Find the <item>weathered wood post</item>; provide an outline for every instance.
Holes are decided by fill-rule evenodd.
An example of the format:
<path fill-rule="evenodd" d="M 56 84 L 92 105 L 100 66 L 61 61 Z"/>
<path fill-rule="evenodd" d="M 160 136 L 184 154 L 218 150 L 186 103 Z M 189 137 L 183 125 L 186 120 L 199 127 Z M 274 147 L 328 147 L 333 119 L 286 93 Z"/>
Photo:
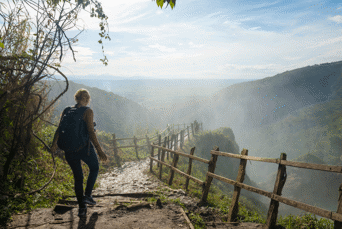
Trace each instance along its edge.
<path fill-rule="evenodd" d="M 189 159 L 189 163 L 187 173 L 189 175 L 191 175 L 192 164 L 192 160 L 194 159 L 190 158 Z M 189 180 L 191 180 L 187 177 L 186 176 L 185 189 L 187 192 L 188 190 Z M 194 155 L 195 149 L 195 147 L 193 147 L 192 149 L 191 147 L 190 155 Z"/>
<path fill-rule="evenodd" d="M 191 123 L 191 129 L 192 135 L 194 138 L 194 125 L 195 124 Z"/>
<path fill-rule="evenodd" d="M 180 135 L 180 147 L 182 150 L 183 146 L 183 130 L 181 130 Z"/>
<path fill-rule="evenodd" d="M 114 156 L 115 162 L 117 166 L 121 167 L 121 161 L 119 156 L 118 155 L 117 141 L 116 138 L 115 134 L 112 134 L 113 140 Z"/>
<path fill-rule="evenodd" d="M 146 137 L 147 151 L 147 156 L 150 151 L 150 147 L 151 147 L 149 138 L 147 134 L 146 134 L 145 138 Z"/>
<path fill-rule="evenodd" d="M 174 142 L 175 140 L 174 145 L 174 150 L 176 151 L 178 148 L 178 134 L 179 133 L 175 134 Z"/>
<path fill-rule="evenodd" d="M 136 154 L 137 159 L 141 160 L 140 159 L 138 155 L 138 148 L 137 143 L 137 139 L 134 135 L 134 139 L 133 140 Z"/>
<path fill-rule="evenodd" d="M 170 135 L 168 135 L 167 138 L 167 148 L 170 149 Z M 170 152 L 167 152 L 167 158 L 169 161 L 169 156 Z"/>
<path fill-rule="evenodd" d="M 286 179 L 286 166 L 284 165 L 279 164 L 278 169 L 278 171 L 274 187 L 273 193 L 277 195 L 281 195 Z M 271 199 L 269 210 L 267 216 L 266 224 L 267 228 L 275 228 L 277 219 L 279 204 L 279 202 L 273 199 Z M 287 156 L 285 153 L 281 153 L 280 160 L 286 160 Z"/>
<path fill-rule="evenodd" d="M 167 141 L 167 136 L 165 136 L 164 141 L 164 145 L 163 143 L 164 147 L 166 147 Z M 167 150 L 166 153 L 167 154 L 168 154 Z M 168 156 L 167 157 L 168 159 Z"/>
<path fill-rule="evenodd" d="M 163 164 L 160 164 L 159 178 L 161 181 L 162 177 L 162 168 Z M 165 152 L 165 150 L 162 150 L 161 155 L 161 161 L 164 162 Z M 165 144 L 163 144 L 163 147 L 165 147 Z"/>
<path fill-rule="evenodd" d="M 189 142 L 190 138 L 189 126 L 187 126 L 187 131 L 188 140 Z"/>
<path fill-rule="evenodd" d="M 207 175 L 206 178 L 206 180 L 204 184 L 201 200 L 200 199 L 199 205 L 205 204 L 207 201 L 207 199 L 211 183 L 213 178 L 212 177 Z M 214 173 L 215 172 L 216 164 L 218 156 L 212 154 L 211 156 L 211 160 L 209 162 L 208 168 L 208 172 Z M 219 148 L 217 147 L 213 149 L 216 151 L 219 151 Z"/>
<path fill-rule="evenodd" d="M 154 145 L 153 147 L 154 143 L 152 143 L 151 148 L 151 153 L 150 168 L 150 172 L 152 173 L 153 172 L 152 167 L 153 169 L 153 162 L 152 158 L 154 158 Z"/>
<path fill-rule="evenodd" d="M 342 183 L 339 188 L 339 195 L 338 202 L 337 213 L 342 213 Z M 342 227 L 342 222 L 336 221 L 334 221 L 334 229 L 341 229 Z"/>
<path fill-rule="evenodd" d="M 158 138 L 158 146 L 161 146 L 161 136 L 159 133 Z M 160 160 L 160 155 L 161 151 L 158 147 L 158 160 Z M 158 168 L 160 165 L 159 161 L 157 164 Z"/>
<path fill-rule="evenodd" d="M 237 218 L 238 210 L 238 203 L 241 190 L 241 188 L 236 186 L 234 186 L 234 190 L 231 204 L 227 218 L 227 222 L 235 222 Z M 245 159 L 240 159 L 240 164 L 236 181 L 239 183 L 243 183 L 245 175 L 246 169 L 245 171 L 247 160 Z M 247 149 L 243 149 L 241 153 L 241 155 L 248 155 L 248 151 Z"/>
<path fill-rule="evenodd" d="M 178 154 L 174 154 L 172 165 L 174 168 L 177 168 L 177 164 L 178 162 L 179 156 Z M 174 171 L 171 167 L 171 170 L 169 176 L 168 185 L 170 185 L 171 187 L 172 183 L 174 176 Z"/>
<path fill-rule="evenodd" d="M 174 134 L 171 135 L 170 144 L 170 149 L 173 149 L 174 145 L 173 141 L 174 137 Z M 173 159 L 173 153 L 170 153 L 170 155 Z"/>

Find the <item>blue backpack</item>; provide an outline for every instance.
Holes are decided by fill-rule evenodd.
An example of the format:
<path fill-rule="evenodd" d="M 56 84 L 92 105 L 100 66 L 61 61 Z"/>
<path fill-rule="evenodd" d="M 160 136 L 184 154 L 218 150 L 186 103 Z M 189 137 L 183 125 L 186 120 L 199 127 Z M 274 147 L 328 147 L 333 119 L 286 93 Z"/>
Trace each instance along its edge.
<path fill-rule="evenodd" d="M 90 107 L 83 107 L 77 108 L 75 104 L 75 107 L 69 107 L 65 108 L 60 124 L 59 129 L 59 135 L 57 143 L 58 147 L 66 152 L 75 152 L 80 150 L 86 146 L 89 142 L 89 136 L 86 124 L 83 118 L 84 112 Z"/>

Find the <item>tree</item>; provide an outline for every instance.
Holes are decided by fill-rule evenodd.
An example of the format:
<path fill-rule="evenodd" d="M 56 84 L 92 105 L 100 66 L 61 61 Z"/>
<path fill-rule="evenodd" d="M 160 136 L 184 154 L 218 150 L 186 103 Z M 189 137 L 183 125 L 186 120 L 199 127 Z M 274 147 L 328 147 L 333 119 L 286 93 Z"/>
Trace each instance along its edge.
<path fill-rule="evenodd" d="M 34 193 L 45 187 L 51 180 L 42 187 L 36 190 L 24 190 L 24 179 L 28 171 L 32 166 L 29 161 L 37 154 L 37 144 L 43 144 L 48 147 L 36 134 L 41 128 L 42 124 L 48 116 L 54 103 L 68 90 L 68 79 L 59 69 L 66 52 L 70 50 L 75 60 L 73 45 L 78 41 L 77 36 L 71 37 L 66 34 L 68 30 L 77 28 L 81 34 L 78 24 L 78 16 L 81 10 L 89 12 L 90 17 L 95 17 L 99 19 L 100 37 L 99 43 L 103 46 L 103 39 L 109 39 L 107 17 L 104 13 L 100 2 L 93 0 L 77 0 L 73 3 L 69 0 L 12 0 L 8 4 L 0 3 L 0 15 L 2 23 L 0 27 L 0 126 L 1 130 L 0 135 L 0 193 L 12 196 L 21 196 L 16 194 L 21 191 L 21 195 Z M 66 84 L 64 91 L 51 101 L 47 101 L 48 88 L 43 80 L 50 79 L 55 79 L 54 74 L 59 74 L 65 78 Z M 173 9 L 176 0 L 157 0 L 157 5 L 162 7 L 166 1 Z M 108 61 L 104 54 L 102 61 L 106 66 Z M 21 174 L 15 174 L 18 170 Z"/>

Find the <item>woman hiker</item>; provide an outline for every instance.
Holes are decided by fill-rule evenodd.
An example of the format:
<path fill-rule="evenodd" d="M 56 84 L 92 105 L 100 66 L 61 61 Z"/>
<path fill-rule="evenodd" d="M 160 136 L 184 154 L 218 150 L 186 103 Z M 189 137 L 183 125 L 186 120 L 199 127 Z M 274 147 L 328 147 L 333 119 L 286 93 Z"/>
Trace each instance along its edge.
<path fill-rule="evenodd" d="M 86 106 L 90 103 L 90 93 L 85 89 L 80 89 L 75 93 L 74 97 L 77 104 L 73 107 L 66 108 L 62 114 L 59 126 L 55 133 L 53 143 L 50 151 L 55 154 L 57 147 L 61 148 L 59 140 L 60 134 L 65 132 L 60 132 L 62 120 L 69 114 L 71 109 L 75 116 L 71 116 L 71 119 L 78 119 L 74 117 L 79 117 L 79 126 L 82 128 L 77 128 L 78 131 L 83 130 L 86 139 L 85 142 L 86 146 L 80 146 L 77 150 L 71 152 L 65 149 L 65 157 L 73 172 L 75 184 L 75 192 L 79 206 L 79 216 L 82 217 L 86 216 L 87 210 L 87 204 L 94 205 L 96 204 L 91 195 L 94 185 L 98 175 L 99 167 L 98 158 L 93 147 L 95 146 L 99 158 L 103 161 L 107 161 L 107 156 L 103 151 L 99 143 L 95 133 L 93 119 L 93 110 Z M 83 173 L 81 165 L 81 160 L 86 163 L 90 170 L 85 191 L 83 191 Z M 71 121 L 75 122 L 77 121 L 73 120 Z"/>

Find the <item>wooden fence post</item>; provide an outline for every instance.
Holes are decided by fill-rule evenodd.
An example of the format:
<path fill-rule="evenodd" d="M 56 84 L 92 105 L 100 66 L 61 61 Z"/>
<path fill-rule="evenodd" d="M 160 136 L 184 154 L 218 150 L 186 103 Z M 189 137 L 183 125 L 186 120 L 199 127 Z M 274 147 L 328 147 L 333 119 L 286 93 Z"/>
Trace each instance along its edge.
<path fill-rule="evenodd" d="M 273 193 L 277 195 L 281 195 L 286 179 L 286 166 L 284 165 L 279 164 L 278 169 L 278 171 L 274 187 Z M 269 210 L 267 216 L 266 224 L 267 228 L 274 228 L 276 225 L 277 218 L 279 205 L 279 202 L 273 199 L 271 199 Z M 281 153 L 280 160 L 286 160 L 287 156 L 285 153 Z"/>
<path fill-rule="evenodd" d="M 178 154 L 174 154 L 172 166 L 175 168 L 177 167 L 177 163 L 178 163 L 179 156 Z M 174 176 L 174 170 L 171 169 L 169 177 L 168 184 L 170 187 L 172 184 L 172 183 Z"/>
<path fill-rule="evenodd" d="M 181 141 L 179 140 L 180 136 L 180 132 L 179 131 L 176 135 L 176 142 L 175 147 L 176 145 L 176 150 L 178 150 L 178 148 L 179 144 L 177 144 Z"/>
<path fill-rule="evenodd" d="M 152 167 L 153 169 L 153 162 L 152 158 L 154 158 L 154 147 L 152 145 L 154 145 L 154 143 L 152 143 L 151 147 L 151 157 L 152 157 L 150 161 L 150 172 L 152 173 L 153 172 Z"/>
<path fill-rule="evenodd" d="M 161 136 L 159 133 L 158 138 L 158 146 L 161 146 Z M 161 149 L 158 148 L 158 160 L 160 160 L 160 157 Z M 158 168 L 160 165 L 159 161 L 157 164 Z"/>
<path fill-rule="evenodd" d="M 162 177 L 162 168 L 163 164 L 160 164 L 159 178 L 161 181 Z M 165 152 L 165 150 L 162 150 L 161 155 L 161 161 L 164 162 Z M 165 147 L 165 144 L 163 144 L 163 147 Z"/>
<path fill-rule="evenodd" d="M 150 147 L 151 147 L 148 135 L 146 133 L 146 137 L 147 151 L 147 156 L 150 151 Z"/>
<path fill-rule="evenodd" d="M 201 205 L 207 202 L 207 199 L 211 183 L 213 178 L 212 177 L 207 175 L 206 177 L 206 181 L 205 181 L 202 193 L 201 201 L 200 199 L 199 205 Z M 212 154 L 211 156 L 211 160 L 209 162 L 208 168 L 208 172 L 214 173 L 215 172 L 216 164 L 218 156 Z M 219 151 L 219 148 L 217 147 L 213 149 L 216 151 Z"/>
<path fill-rule="evenodd" d="M 342 183 L 339 188 L 339 195 L 338 202 L 337 213 L 342 213 Z M 334 229 L 341 229 L 342 227 L 342 222 L 336 221 L 334 221 Z"/>
<path fill-rule="evenodd" d="M 173 149 L 174 145 L 173 141 L 174 137 L 174 134 L 172 134 L 170 140 L 170 149 Z M 173 159 L 173 153 L 170 153 L 170 155 Z"/>
<path fill-rule="evenodd" d="M 121 167 L 121 161 L 119 156 L 118 155 L 117 141 L 116 138 L 115 134 L 112 134 L 113 140 L 114 156 L 115 162 L 118 167 Z"/>
<path fill-rule="evenodd" d="M 192 135 L 194 138 L 194 125 L 195 124 L 191 123 L 191 129 Z"/>
<path fill-rule="evenodd" d="M 167 148 L 170 149 L 170 135 L 168 135 L 167 138 Z M 167 158 L 169 161 L 169 156 L 170 152 L 167 152 Z"/>
<path fill-rule="evenodd" d="M 140 159 L 138 155 L 138 148 L 137 143 L 137 139 L 134 135 L 133 143 L 134 142 L 136 154 L 137 159 L 141 160 Z"/>
<path fill-rule="evenodd" d="M 180 135 L 180 147 L 182 150 L 183 146 L 183 130 L 181 130 Z"/>
<path fill-rule="evenodd" d="M 192 164 L 192 160 L 194 159 L 190 158 L 189 159 L 189 163 L 187 173 L 189 175 L 191 175 Z M 185 188 L 186 191 L 188 191 L 189 179 L 190 178 L 186 177 Z M 195 149 L 195 147 L 193 147 L 192 149 L 191 147 L 190 155 L 194 155 Z"/>
<path fill-rule="evenodd" d="M 229 209 L 228 217 L 227 218 L 227 222 L 235 222 L 238 214 L 238 203 L 241 190 L 241 188 L 236 186 L 234 186 L 234 191 L 230 208 Z M 245 175 L 246 169 L 247 160 L 245 159 L 240 159 L 240 164 L 236 181 L 240 183 L 243 183 Z M 248 155 L 248 151 L 247 149 L 243 149 L 241 153 L 241 155 Z"/>
<path fill-rule="evenodd" d="M 189 127 L 188 125 L 187 128 L 188 140 L 190 140 L 190 136 Z"/>
<path fill-rule="evenodd" d="M 167 141 L 167 136 L 165 136 L 164 141 L 164 145 L 163 143 L 164 147 L 166 147 Z M 166 151 L 167 157 L 168 159 L 168 151 Z"/>

